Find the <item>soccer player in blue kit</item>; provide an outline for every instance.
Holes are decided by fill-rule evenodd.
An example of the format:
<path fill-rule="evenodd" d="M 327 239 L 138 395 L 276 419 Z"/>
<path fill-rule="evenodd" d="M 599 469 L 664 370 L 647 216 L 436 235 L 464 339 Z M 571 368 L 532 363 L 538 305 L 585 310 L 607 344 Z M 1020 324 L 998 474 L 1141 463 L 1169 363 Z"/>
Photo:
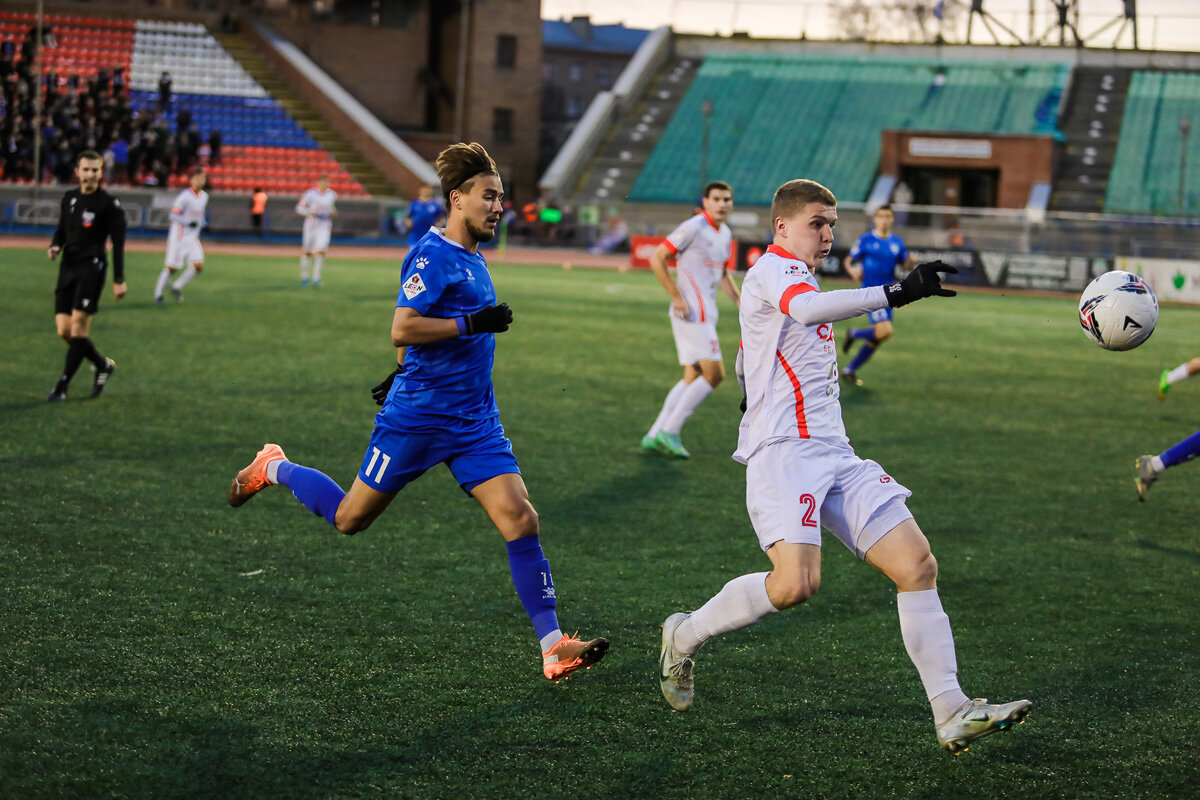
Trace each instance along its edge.
<path fill-rule="evenodd" d="M 432 200 L 432 187 L 423 184 L 419 189 L 417 198 L 410 203 L 406 216 L 409 222 L 408 243 L 410 247 L 416 246 L 430 229 L 444 216 L 442 206 L 436 201 Z"/>
<path fill-rule="evenodd" d="M 431 229 L 405 257 L 391 334 L 394 346 L 406 349 L 402 368 L 395 370 L 355 482 L 347 493 L 320 471 L 289 461 L 278 444 L 265 444 L 252 463 L 238 473 L 229 490 L 229 505 L 239 507 L 264 488 L 277 483 L 288 487 L 299 502 L 343 533 L 353 534 L 368 528 L 403 487 L 439 463 L 446 463 L 462 489 L 477 500 L 506 541 L 513 583 L 541 644 L 544 676 L 554 682 L 602 660 L 610 644 L 603 637 L 585 641 L 563 634 L 557 621 L 555 587 L 539 541 L 538 521 L 510 443 L 501 426 L 491 378 L 496 334 L 507 330 L 514 316 L 506 304 L 497 305 L 494 287 L 478 245 L 493 238 L 502 213 L 503 186 L 495 163 L 480 144 L 457 143 L 443 150 L 435 163 L 449 211 L 445 230 Z"/>
<path fill-rule="evenodd" d="M 910 268 L 914 263 L 901 239 L 892 232 L 895 216 L 891 205 L 880 205 L 874 215 L 874 229 L 861 235 L 845 259 L 844 267 L 853 279 L 860 280 L 862 288 L 890 285 L 896 280 L 897 267 Z M 843 343 L 843 352 L 848 353 L 856 340 L 862 340 L 863 344 L 848 366 L 842 369 L 842 379 L 856 385 L 861 385 L 856 373 L 871 357 L 879 346 L 892 335 L 893 308 L 885 307 L 867 315 L 872 327 L 848 330 Z M 854 262 L 861 262 L 860 268 Z"/>

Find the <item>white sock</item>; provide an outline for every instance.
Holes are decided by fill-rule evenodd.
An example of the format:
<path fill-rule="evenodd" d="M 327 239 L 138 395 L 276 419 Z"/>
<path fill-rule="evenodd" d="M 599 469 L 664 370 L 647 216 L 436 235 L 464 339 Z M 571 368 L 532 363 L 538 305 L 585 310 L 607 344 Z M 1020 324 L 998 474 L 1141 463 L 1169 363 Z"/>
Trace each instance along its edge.
<path fill-rule="evenodd" d="M 657 435 L 662 428 L 664 422 L 673 411 L 680 395 L 681 395 L 688 385 L 685 381 L 681 379 L 674 385 L 668 393 L 659 414 L 649 430 L 647 435 L 653 437 Z"/>
<path fill-rule="evenodd" d="M 309 277 L 309 256 L 305 254 L 300 257 L 300 276 L 303 281 L 307 281 Z"/>
<path fill-rule="evenodd" d="M 266 474 L 267 481 L 271 484 L 278 484 L 278 471 L 280 467 L 285 461 L 285 459 L 276 459 L 267 463 Z"/>
<path fill-rule="evenodd" d="M 194 265 L 189 265 L 180 277 L 172 284 L 174 290 L 180 290 L 189 283 L 198 273 Z"/>
<path fill-rule="evenodd" d="M 943 610 L 937 590 L 928 590 L 897 593 L 897 602 L 902 636 L 905 647 L 920 676 L 937 723 L 943 722 L 967 699 L 958 682 L 956 658 L 953 637 L 948 617 Z"/>
<path fill-rule="evenodd" d="M 768 572 L 760 572 L 741 576 L 730 581 L 713 597 L 678 626 L 674 635 L 675 646 L 683 653 L 694 653 L 712 636 L 750 626 L 766 616 L 779 610 L 770 602 L 765 583 Z"/>
<path fill-rule="evenodd" d="M 563 635 L 561 629 L 556 629 L 540 639 L 540 646 L 543 653 L 549 652 L 551 647 L 559 641 Z"/>
<path fill-rule="evenodd" d="M 156 299 L 163 296 L 171 275 L 171 269 L 164 267 L 159 276 L 157 282 L 154 295 Z"/>
<path fill-rule="evenodd" d="M 321 273 L 325 258 L 323 254 L 316 254 L 313 258 L 313 273 L 312 273 L 314 282 L 320 282 L 321 277 Z"/>
<path fill-rule="evenodd" d="M 1155 472 L 1159 473 L 1163 472 L 1166 468 L 1160 456 L 1156 454 L 1151 460 L 1151 464 Z"/>
<path fill-rule="evenodd" d="M 662 425 L 662 430 L 667 433 L 678 434 L 687 420 L 698 406 L 712 393 L 713 388 L 705 378 L 701 376 L 692 381 L 681 394 L 676 404 L 674 411 Z"/>
<path fill-rule="evenodd" d="M 1182 381 L 1189 377 L 1188 364 L 1184 363 L 1173 369 L 1168 373 L 1167 378 L 1168 384 L 1174 384 Z"/>

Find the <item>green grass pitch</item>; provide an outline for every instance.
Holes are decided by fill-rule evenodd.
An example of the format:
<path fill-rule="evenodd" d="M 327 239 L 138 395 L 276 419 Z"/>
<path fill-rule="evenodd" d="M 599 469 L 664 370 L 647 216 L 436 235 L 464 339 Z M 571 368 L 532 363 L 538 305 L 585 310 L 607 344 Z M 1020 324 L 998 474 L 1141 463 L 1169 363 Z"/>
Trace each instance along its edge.
<path fill-rule="evenodd" d="M 517 320 L 499 339 L 495 381 L 503 418 L 540 516 L 565 628 L 613 640 L 606 662 L 556 687 L 543 680 L 534 635 L 511 587 L 502 539 L 441 467 L 409 487 L 369 532 L 345 538 L 276 488 L 235 512 L 224 500 L 231 476 L 268 440 L 347 486 L 356 473 L 376 412 L 367 392 L 391 367 L 389 334 L 399 263 L 339 260 L 334 249 L 322 291 L 299 289 L 295 259 L 213 256 L 180 305 L 156 308 L 149 299 L 161 256 L 132 254 L 128 298 L 117 306 L 107 289 L 92 337 L 120 366 L 101 401 L 85 400 L 92 375 L 82 369 L 65 404 L 45 403 L 66 353 L 51 324 L 55 269 L 40 251 L 0 250 L 0 609 L 0 798 L 470 798 L 474 797 L 1133 798 L 1196 797 L 1200 644 L 1200 467 L 1185 465 L 1164 475 L 1143 506 L 1133 494 L 1133 458 L 1160 450 L 1200 428 L 1200 381 L 1178 385 L 1164 404 L 1154 394 L 1158 371 L 1197 355 L 1200 309 L 1165 308 L 1151 341 L 1132 353 L 1106 353 L 1085 341 L 1071 299 L 977 294 L 925 301 L 898 314 L 895 336 L 862 372 L 866 386 L 842 391 L 850 440 L 914 492 L 910 505 L 939 558 L 941 594 L 955 629 L 963 688 L 972 696 L 1035 700 L 1028 723 L 952 757 L 938 749 L 920 683 L 902 647 L 890 583 L 829 540 L 821 591 L 807 604 L 710 643 L 698 658 L 696 706 L 685 715 L 669 711 L 656 686 L 659 625 L 669 612 L 696 607 L 737 574 L 768 569 L 744 510 L 744 469 L 729 458 L 736 439 L 739 392 L 730 377 L 684 428 L 689 463 L 640 454 L 637 443 L 678 374 L 662 292 L 650 274 L 496 265 L 493 277 Z M 725 353 L 738 345 L 734 308 L 722 297 Z"/>

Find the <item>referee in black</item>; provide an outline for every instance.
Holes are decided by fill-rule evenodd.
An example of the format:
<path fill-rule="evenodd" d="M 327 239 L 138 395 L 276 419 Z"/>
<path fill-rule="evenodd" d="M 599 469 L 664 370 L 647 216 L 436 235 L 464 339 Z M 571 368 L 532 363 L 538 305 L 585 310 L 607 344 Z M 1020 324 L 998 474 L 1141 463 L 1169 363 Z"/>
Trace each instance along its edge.
<path fill-rule="evenodd" d="M 124 275 L 124 246 L 126 234 L 126 218 L 118 200 L 99 187 L 104 165 L 102 157 L 91 149 L 78 155 L 76 171 L 81 187 L 68 191 L 62 199 L 59 222 L 48 251 L 49 259 L 54 260 L 61 252 L 62 258 L 55 295 L 55 318 L 57 333 L 69 344 L 63 372 L 47 401 L 65 401 L 69 383 L 85 358 L 94 364 L 95 377 L 91 398 L 99 397 L 116 368 L 116 362 L 99 354 L 89 336 L 92 317 L 97 311 L 107 271 L 106 244 L 110 238 L 113 246 L 113 292 L 115 300 L 120 301 L 127 293 Z"/>

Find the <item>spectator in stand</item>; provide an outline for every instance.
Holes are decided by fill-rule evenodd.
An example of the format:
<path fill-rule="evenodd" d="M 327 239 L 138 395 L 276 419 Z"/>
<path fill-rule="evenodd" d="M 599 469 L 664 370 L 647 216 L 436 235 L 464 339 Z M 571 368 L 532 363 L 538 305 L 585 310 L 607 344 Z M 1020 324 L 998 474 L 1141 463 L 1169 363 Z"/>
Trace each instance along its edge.
<path fill-rule="evenodd" d="M 172 79 L 169 71 L 163 71 L 158 82 L 159 96 L 159 107 L 161 111 L 169 108 L 171 103 L 172 89 Z"/>
<path fill-rule="evenodd" d="M 222 135 L 220 130 L 211 130 L 208 141 L 210 149 L 210 163 L 214 165 L 219 165 L 221 158 Z"/>
<path fill-rule="evenodd" d="M 112 155 L 113 167 L 113 172 L 112 179 L 114 183 L 126 183 L 129 179 L 128 164 L 129 158 L 128 143 L 124 140 L 120 138 L 115 138 L 109 149 Z"/>
<path fill-rule="evenodd" d="M 176 118 L 176 130 L 178 135 L 182 135 L 189 130 L 193 120 L 192 112 L 188 108 L 184 107 L 178 111 Z"/>

